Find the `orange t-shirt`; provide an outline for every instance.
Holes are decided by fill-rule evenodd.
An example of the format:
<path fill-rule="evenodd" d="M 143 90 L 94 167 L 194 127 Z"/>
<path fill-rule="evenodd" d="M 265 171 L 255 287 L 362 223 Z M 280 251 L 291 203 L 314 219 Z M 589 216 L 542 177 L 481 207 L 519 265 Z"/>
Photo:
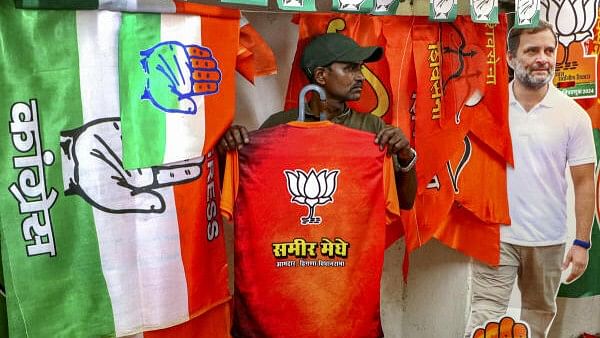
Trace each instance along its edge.
<path fill-rule="evenodd" d="M 380 286 L 385 243 L 385 226 L 400 214 L 391 160 L 374 143 L 374 134 L 325 122 L 294 122 L 255 132 L 250 135 L 251 142 L 238 152 L 228 153 L 221 204 L 223 215 L 235 221 L 235 253 L 234 336 L 247 337 L 382 337 L 379 312 Z"/>

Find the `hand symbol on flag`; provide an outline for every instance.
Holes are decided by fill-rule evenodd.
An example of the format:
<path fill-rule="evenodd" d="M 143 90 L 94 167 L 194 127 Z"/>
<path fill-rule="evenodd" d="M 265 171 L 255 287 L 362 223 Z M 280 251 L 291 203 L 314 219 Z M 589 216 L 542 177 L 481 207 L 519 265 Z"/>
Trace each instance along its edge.
<path fill-rule="evenodd" d="M 147 77 L 142 99 L 148 100 L 156 107 L 164 112 L 190 114 L 197 114 L 197 105 L 193 98 L 195 96 L 213 94 L 217 92 L 221 78 L 221 73 L 217 61 L 213 56 L 210 49 L 196 45 L 185 45 L 176 41 L 162 42 L 147 50 L 140 52 L 141 58 L 141 64 Z"/>
<path fill-rule="evenodd" d="M 488 322 L 484 328 L 479 328 L 473 332 L 472 338 L 484 338 L 488 337 L 507 338 L 530 338 L 528 326 L 524 323 L 515 322 L 513 318 L 509 317 L 504 317 L 498 322 Z"/>
<path fill-rule="evenodd" d="M 187 161 L 182 161 L 169 165 L 131 170 L 123 169 L 122 156 L 121 127 L 119 118 L 105 118 L 92 121 L 78 128 L 61 133 L 61 146 L 64 189 L 65 195 L 78 194 L 87 202 L 98 209 L 110 213 L 162 213 L 166 207 L 165 200 L 159 189 L 192 181 L 201 176 L 202 172 L 203 157 Z"/>
<path fill-rule="evenodd" d="M 364 1 L 365 0 L 340 0 L 340 9 L 344 10 L 353 11 L 357 11 L 359 10 L 361 5 Z"/>

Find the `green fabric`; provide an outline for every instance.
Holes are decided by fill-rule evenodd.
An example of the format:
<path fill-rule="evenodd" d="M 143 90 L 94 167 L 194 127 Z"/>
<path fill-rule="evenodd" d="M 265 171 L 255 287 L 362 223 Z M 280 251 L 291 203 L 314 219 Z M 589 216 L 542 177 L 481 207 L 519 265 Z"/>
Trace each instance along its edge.
<path fill-rule="evenodd" d="M 99 4 L 99 0 L 15 0 L 15 6 L 18 8 L 43 9 L 98 9 Z"/>
<path fill-rule="evenodd" d="M 123 164 L 125 169 L 149 167 L 158 163 L 163 163 L 166 139 L 166 118 L 165 113 L 157 109 L 147 100 L 141 100 L 140 96 L 144 91 L 147 77 L 140 63 L 140 52 L 148 49 L 160 42 L 161 15 L 157 14 L 124 14 L 122 16 L 122 23 L 119 33 L 119 87 L 121 118 L 121 124 L 123 135 L 127 135 L 123 143 Z M 148 140 L 153 140 L 151 147 L 146 147 L 145 153 L 141 153 L 136 145 L 148 143 Z M 171 93 L 165 90 L 162 94 L 167 98 Z M 138 125 L 153 126 L 148 128 L 139 128 Z"/>
<path fill-rule="evenodd" d="M 4 277 L 2 269 L 0 268 L 0 286 L 2 293 L 0 296 L 0 337 L 8 337 L 8 331 L 9 333 L 8 324 L 7 309 L 6 294 L 6 290 Z M 1 268 L 1 249 L 0 251 L 0 266 Z M 0 247 L 3 245 L 0 237 Z M 1 225 L 1 218 L 0 223 Z"/>
<path fill-rule="evenodd" d="M 567 285 L 565 284 L 561 285 L 558 295 L 560 297 L 569 297 L 573 298 L 580 297 L 586 297 L 600 295 L 600 226 L 598 218 L 596 217 L 593 225 L 591 239 L 592 247 L 589 251 L 589 262 L 586 270 L 582 276 L 572 283 Z M 594 134 L 596 149 L 597 159 L 600 159 L 600 129 L 594 129 Z M 596 179 L 598 179 L 598 170 L 596 173 Z M 596 201 L 596 203 L 600 203 L 600 201 Z"/>
<path fill-rule="evenodd" d="M 1 1 L 0 7 L 0 112 L 0 160 L 0 222 L 1 254 L 7 297 L 10 337 L 83 337 L 114 336 L 114 325 L 111 304 L 101 268 L 94 218 L 89 204 L 77 196 L 64 196 L 63 189 L 60 131 L 80 127 L 83 123 L 80 95 L 80 80 L 76 22 L 76 13 L 72 11 L 52 11 L 16 10 L 11 2 Z M 46 228 L 51 227 L 55 250 L 54 254 L 29 252 L 35 241 L 26 239 L 25 235 L 34 237 L 35 228 L 22 230 L 26 220 L 37 217 Z M 31 127 L 39 131 L 40 154 L 34 148 L 18 150 L 15 140 L 23 139 L 25 134 L 17 132 L 28 118 L 17 112 L 36 104 L 38 122 Z M 44 208 L 45 212 L 21 211 L 22 204 L 17 199 L 19 188 L 27 201 L 39 200 L 41 194 L 56 197 L 52 204 Z M 43 185 L 38 195 L 23 192 L 27 172 L 33 172 Z M 45 165 L 16 167 L 13 161 L 19 158 L 44 154 Z M 41 240 L 48 242 L 50 236 L 44 235 Z"/>

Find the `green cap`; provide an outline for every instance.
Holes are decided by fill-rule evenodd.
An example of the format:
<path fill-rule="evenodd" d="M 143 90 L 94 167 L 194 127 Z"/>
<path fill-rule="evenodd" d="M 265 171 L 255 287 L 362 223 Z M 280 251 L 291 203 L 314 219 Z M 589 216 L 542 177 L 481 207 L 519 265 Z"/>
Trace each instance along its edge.
<path fill-rule="evenodd" d="M 329 33 L 320 35 L 312 39 L 304 49 L 301 60 L 301 66 L 308 74 L 316 67 L 329 65 L 334 62 L 371 62 L 379 60 L 383 54 L 383 48 L 374 46 L 361 47 L 352 39 L 342 34 L 336 33 Z"/>

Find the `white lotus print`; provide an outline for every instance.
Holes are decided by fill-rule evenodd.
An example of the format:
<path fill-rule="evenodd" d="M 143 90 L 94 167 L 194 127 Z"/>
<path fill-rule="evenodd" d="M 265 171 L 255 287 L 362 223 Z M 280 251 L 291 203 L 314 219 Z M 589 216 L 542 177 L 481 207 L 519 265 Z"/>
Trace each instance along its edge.
<path fill-rule="evenodd" d="M 542 8 L 542 16 L 545 20 L 553 25 L 558 36 L 559 43 L 563 46 L 565 51 L 563 59 L 559 64 L 563 64 L 568 62 L 568 53 L 569 45 L 574 42 L 582 42 L 587 39 L 592 38 L 594 25 L 596 21 L 598 12 L 598 0 L 542 0 L 541 4 Z"/>
<path fill-rule="evenodd" d="M 312 167 L 307 173 L 300 169 L 290 170 L 284 170 L 287 183 L 287 189 L 291 196 L 291 202 L 301 205 L 305 205 L 308 209 L 308 215 L 300 218 L 301 225 L 316 224 L 321 224 L 322 218 L 315 214 L 316 206 L 328 204 L 333 202 L 333 195 L 337 189 L 337 178 L 340 171 L 336 170 L 323 169 L 318 172 Z"/>

